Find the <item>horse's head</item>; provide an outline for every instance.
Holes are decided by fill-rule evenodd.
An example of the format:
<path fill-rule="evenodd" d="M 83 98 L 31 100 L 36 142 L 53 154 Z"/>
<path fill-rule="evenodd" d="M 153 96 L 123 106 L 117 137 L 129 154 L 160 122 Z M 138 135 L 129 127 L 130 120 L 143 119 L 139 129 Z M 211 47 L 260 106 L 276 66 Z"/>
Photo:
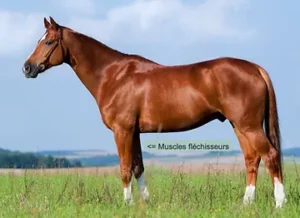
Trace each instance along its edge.
<path fill-rule="evenodd" d="M 61 64 L 64 62 L 66 53 L 62 41 L 62 27 L 54 21 L 54 19 L 50 16 L 50 24 L 45 17 L 44 20 L 44 24 L 46 31 L 37 44 L 36 47 L 32 53 L 28 58 L 24 64 L 22 69 L 24 73 L 27 78 L 37 78 L 38 74 L 45 71 L 50 68 Z"/>

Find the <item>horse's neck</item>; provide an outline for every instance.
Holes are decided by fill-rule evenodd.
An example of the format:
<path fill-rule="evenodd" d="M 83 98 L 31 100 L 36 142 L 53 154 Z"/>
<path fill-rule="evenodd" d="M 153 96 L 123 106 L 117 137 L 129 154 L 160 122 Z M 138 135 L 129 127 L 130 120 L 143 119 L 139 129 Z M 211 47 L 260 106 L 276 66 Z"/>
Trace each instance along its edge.
<path fill-rule="evenodd" d="M 69 54 L 69 58 L 68 63 L 72 68 L 75 72 L 81 81 L 95 98 L 97 99 L 98 92 L 98 88 L 103 72 L 107 66 L 116 61 L 121 60 L 125 55 L 110 48 L 103 44 L 84 35 L 77 33 L 73 32 L 69 32 L 66 42 Z"/>

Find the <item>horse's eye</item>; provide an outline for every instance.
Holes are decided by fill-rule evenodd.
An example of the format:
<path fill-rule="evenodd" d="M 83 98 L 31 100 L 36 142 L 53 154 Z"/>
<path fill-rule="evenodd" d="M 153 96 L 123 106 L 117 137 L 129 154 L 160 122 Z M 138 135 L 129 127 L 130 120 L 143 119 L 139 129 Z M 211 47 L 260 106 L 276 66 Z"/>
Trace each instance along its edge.
<path fill-rule="evenodd" d="M 46 40 L 48 41 L 45 41 L 46 46 L 47 45 L 50 45 L 54 42 L 50 40 Z"/>

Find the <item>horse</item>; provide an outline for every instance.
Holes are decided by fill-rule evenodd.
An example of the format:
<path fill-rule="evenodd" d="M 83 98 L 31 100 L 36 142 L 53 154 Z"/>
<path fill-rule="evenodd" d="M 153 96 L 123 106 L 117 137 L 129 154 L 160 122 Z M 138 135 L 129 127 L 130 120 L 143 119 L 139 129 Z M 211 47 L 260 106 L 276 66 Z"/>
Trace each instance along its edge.
<path fill-rule="evenodd" d="M 144 174 L 144 168 L 140 136 L 144 133 L 156 133 L 188 131 L 204 125 L 214 120 L 222 122 L 228 120 L 237 136 L 244 158 L 246 170 L 246 187 L 243 199 L 244 204 L 251 204 L 255 199 L 255 190 L 259 165 L 262 158 L 271 177 L 273 188 L 276 208 L 282 207 L 287 201 L 283 184 L 283 178 L 280 131 L 275 91 L 269 75 L 265 69 L 256 63 L 233 57 L 221 57 L 189 64 L 168 66 L 163 65 L 139 55 L 123 53 L 114 49 L 91 37 L 59 24 L 50 16 L 49 21 L 44 17 L 45 34 L 38 40 L 35 48 L 22 67 L 23 72 L 26 78 L 34 78 L 51 68 L 65 63 L 70 66 L 95 100 L 99 109 L 102 121 L 106 127 L 112 131 L 118 152 L 120 167 L 120 175 L 123 186 L 124 201 L 128 204 L 133 204 L 132 185 L 132 177 L 136 179 L 141 200 L 149 201 L 150 195 Z"/>

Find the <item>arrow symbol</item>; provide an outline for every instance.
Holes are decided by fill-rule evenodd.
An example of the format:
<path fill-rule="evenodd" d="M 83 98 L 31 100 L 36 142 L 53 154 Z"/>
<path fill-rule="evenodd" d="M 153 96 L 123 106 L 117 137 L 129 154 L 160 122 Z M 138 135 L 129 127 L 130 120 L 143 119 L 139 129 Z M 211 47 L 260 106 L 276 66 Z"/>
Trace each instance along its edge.
<path fill-rule="evenodd" d="M 157 147 L 153 144 L 150 144 L 147 146 L 149 149 Z"/>

